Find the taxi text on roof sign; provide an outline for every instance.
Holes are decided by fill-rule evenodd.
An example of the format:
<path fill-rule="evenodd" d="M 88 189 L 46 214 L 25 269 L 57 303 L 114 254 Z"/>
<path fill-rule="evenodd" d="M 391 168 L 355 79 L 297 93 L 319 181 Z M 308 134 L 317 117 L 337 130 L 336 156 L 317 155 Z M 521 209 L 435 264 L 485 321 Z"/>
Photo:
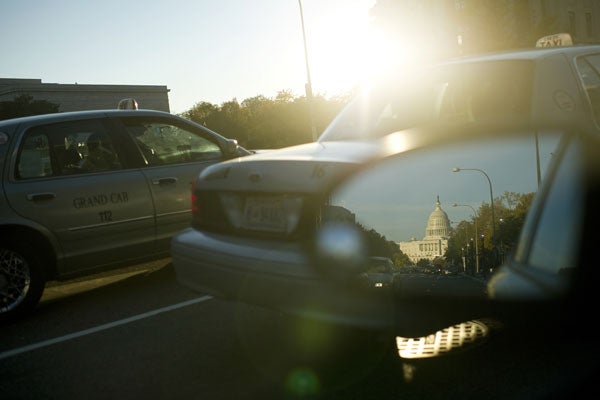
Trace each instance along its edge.
<path fill-rule="evenodd" d="M 572 39 L 569 33 L 560 33 L 556 34 L 545 36 L 537 40 L 536 47 L 552 47 L 565 46 L 569 46 L 573 45 Z"/>

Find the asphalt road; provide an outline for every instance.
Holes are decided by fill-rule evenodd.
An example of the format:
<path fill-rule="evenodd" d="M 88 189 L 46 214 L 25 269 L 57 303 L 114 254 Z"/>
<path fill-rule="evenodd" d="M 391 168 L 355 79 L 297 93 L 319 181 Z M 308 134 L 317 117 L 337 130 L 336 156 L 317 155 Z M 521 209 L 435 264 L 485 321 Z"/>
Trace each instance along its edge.
<path fill-rule="evenodd" d="M 439 358 L 415 360 L 403 359 L 398 356 L 395 339 L 323 324 L 289 318 L 276 312 L 217 299 L 190 291 L 178 285 L 169 259 L 121 271 L 50 286 L 34 314 L 17 322 L 0 326 L 0 398 L 5 399 L 189 399 L 385 399 L 548 398 L 562 388 L 565 378 L 565 365 L 562 358 L 526 347 L 525 351 L 507 352 L 514 345 L 494 334 L 502 325 L 489 324 L 491 335 L 472 345 L 470 351 L 459 351 Z"/>

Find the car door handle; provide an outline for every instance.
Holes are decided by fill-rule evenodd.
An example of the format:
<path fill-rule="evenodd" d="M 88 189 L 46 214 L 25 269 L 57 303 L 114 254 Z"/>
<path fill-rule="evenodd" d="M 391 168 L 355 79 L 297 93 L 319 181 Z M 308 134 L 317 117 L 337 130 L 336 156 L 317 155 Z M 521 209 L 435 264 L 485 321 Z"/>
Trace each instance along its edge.
<path fill-rule="evenodd" d="M 29 194 L 26 196 L 29 201 L 41 201 L 50 200 L 56 198 L 56 193 L 47 192 L 45 193 L 37 193 Z"/>
<path fill-rule="evenodd" d="M 164 178 L 160 178 L 152 180 L 152 182 L 154 185 L 158 185 L 171 184 L 177 183 L 178 179 L 179 178 L 173 177 L 166 177 Z"/>

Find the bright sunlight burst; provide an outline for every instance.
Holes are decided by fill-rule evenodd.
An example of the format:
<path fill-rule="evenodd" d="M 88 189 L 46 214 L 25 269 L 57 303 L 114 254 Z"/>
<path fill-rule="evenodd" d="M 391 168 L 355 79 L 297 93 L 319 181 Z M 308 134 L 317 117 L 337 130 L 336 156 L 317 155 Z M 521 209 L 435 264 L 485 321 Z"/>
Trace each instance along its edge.
<path fill-rule="evenodd" d="M 304 6 L 304 16 L 306 27 L 307 45 L 313 92 L 330 96 L 345 93 L 359 84 L 363 85 L 387 70 L 394 68 L 404 68 L 425 57 L 425 52 L 432 50 L 434 32 L 428 32 L 429 36 L 424 38 L 422 30 L 420 35 L 405 34 L 389 36 L 379 28 L 370 15 L 370 10 L 375 5 L 375 0 L 366 0 L 361 2 L 356 2 L 352 5 L 344 3 L 345 7 L 327 10 L 322 3 L 308 3 L 308 7 Z"/>
<path fill-rule="evenodd" d="M 305 7 L 305 17 L 309 63 L 311 72 L 314 92 L 328 95 L 335 95 L 349 91 L 363 76 L 373 74 L 374 68 L 382 65 L 382 57 L 385 53 L 385 42 L 381 33 L 374 29 L 369 16 L 369 12 L 375 1 L 364 1 L 351 6 L 339 8 L 331 12 L 321 12 L 321 6 L 317 3 L 309 8 Z"/>

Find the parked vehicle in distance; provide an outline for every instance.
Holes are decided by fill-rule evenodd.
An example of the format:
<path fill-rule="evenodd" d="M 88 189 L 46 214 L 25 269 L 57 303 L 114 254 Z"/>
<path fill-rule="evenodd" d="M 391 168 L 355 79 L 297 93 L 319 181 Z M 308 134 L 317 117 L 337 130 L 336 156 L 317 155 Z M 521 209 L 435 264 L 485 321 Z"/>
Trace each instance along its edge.
<path fill-rule="evenodd" d="M 387 257 L 371 256 L 367 261 L 365 270 L 359 277 L 361 282 L 359 282 L 367 288 L 371 288 L 384 290 L 388 289 L 392 286 L 395 274 L 394 265 L 391 259 Z"/>
<path fill-rule="evenodd" d="M 0 121 L 0 289 L 0 321 L 24 314 L 35 307 L 48 280 L 60 280 L 145 260 L 169 256 L 171 235 L 190 225 L 191 209 L 189 197 L 193 181 L 203 169 L 215 163 L 251 154 L 236 142 L 191 121 L 165 112 L 138 109 L 130 106 L 122 109 L 74 112 L 43 115 Z"/>

